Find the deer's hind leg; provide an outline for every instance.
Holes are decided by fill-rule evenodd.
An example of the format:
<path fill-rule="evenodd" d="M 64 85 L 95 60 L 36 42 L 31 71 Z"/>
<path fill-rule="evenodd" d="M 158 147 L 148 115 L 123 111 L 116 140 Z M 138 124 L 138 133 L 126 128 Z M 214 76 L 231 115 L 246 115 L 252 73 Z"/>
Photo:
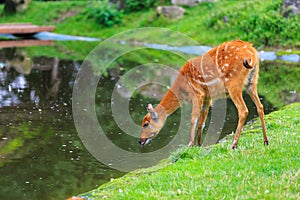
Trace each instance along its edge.
<path fill-rule="evenodd" d="M 239 137 L 240 139 L 240 135 L 248 114 L 248 110 L 242 96 L 242 87 L 236 87 L 232 86 L 227 88 L 230 96 L 236 107 L 238 111 L 238 125 L 236 129 L 232 145 L 232 149 L 233 149 L 237 148 Z"/>
<path fill-rule="evenodd" d="M 264 144 L 267 145 L 269 144 L 268 139 L 266 132 L 266 127 L 264 119 L 264 111 L 263 106 L 260 101 L 257 90 L 258 70 L 257 72 L 253 70 L 250 74 L 248 78 L 249 80 L 248 79 L 247 91 L 249 94 L 257 109 L 257 112 L 260 118 L 260 119 L 262 126 L 264 140 Z M 251 74 L 252 73 L 254 74 Z"/>

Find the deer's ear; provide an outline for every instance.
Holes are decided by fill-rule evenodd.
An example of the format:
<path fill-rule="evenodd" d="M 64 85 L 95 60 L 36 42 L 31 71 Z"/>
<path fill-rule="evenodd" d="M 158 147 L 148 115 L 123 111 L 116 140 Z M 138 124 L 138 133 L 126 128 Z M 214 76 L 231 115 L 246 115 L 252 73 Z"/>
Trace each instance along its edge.
<path fill-rule="evenodd" d="M 158 119 L 158 115 L 154 110 L 152 104 L 148 104 L 147 109 L 148 113 L 149 112 L 151 119 L 155 120 Z"/>

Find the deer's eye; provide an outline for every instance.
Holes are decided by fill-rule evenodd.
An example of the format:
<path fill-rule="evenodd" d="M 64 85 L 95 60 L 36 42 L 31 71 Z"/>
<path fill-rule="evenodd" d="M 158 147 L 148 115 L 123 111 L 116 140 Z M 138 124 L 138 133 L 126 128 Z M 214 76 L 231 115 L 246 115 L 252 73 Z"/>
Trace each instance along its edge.
<path fill-rule="evenodd" d="M 144 128 L 148 127 L 149 123 L 145 123 L 143 126 Z"/>

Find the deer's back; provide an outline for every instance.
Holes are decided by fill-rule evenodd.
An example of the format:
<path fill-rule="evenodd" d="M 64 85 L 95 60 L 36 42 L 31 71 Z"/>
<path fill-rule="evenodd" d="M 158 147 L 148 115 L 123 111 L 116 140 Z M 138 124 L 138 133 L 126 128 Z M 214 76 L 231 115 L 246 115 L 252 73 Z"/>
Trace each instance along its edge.
<path fill-rule="evenodd" d="M 233 40 L 235 41 L 225 42 L 218 46 L 213 48 L 207 52 L 203 55 L 195 58 L 190 59 L 181 70 L 181 74 L 185 76 L 196 93 L 201 93 L 205 95 L 213 98 L 223 94 L 227 92 L 227 88 L 233 85 L 239 85 L 242 87 L 247 82 L 247 78 L 249 74 L 253 69 L 247 69 L 243 64 L 245 58 L 248 61 L 249 65 L 256 69 L 256 74 L 258 71 L 258 64 L 259 60 L 258 58 L 257 51 L 253 48 L 251 43 L 246 42 L 239 40 Z"/>

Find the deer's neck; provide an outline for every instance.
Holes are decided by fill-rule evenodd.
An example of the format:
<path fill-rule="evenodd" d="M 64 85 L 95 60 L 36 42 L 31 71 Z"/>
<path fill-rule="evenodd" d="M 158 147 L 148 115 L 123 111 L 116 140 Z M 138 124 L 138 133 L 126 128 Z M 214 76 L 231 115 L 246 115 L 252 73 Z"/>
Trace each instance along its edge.
<path fill-rule="evenodd" d="M 184 66 L 180 71 L 175 81 L 171 87 L 167 92 L 157 107 L 157 111 L 162 113 L 166 115 L 166 117 L 171 114 L 175 111 L 180 107 L 182 101 L 185 100 L 190 101 L 189 99 L 192 93 L 193 93 L 185 74 L 187 69 L 189 69 L 189 64 L 187 61 Z"/>
<path fill-rule="evenodd" d="M 171 114 L 175 111 L 177 110 L 180 105 L 179 94 L 177 94 L 176 89 L 172 87 L 173 88 L 169 89 L 161 101 L 158 106 L 159 107 L 165 111 L 165 113 L 167 116 Z"/>

